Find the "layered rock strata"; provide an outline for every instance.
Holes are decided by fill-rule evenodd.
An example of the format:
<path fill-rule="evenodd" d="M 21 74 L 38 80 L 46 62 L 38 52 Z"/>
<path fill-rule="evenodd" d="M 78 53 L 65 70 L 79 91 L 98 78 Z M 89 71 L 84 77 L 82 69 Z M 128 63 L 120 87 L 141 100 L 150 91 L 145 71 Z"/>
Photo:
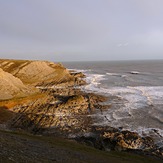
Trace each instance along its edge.
<path fill-rule="evenodd" d="M 0 68 L 0 99 L 3 100 L 10 99 L 17 96 L 19 97 L 20 96 L 30 95 L 29 94 L 31 91 L 31 89 L 24 85 L 22 81 L 18 78 L 13 76 L 13 75 L 9 73 L 4 71 Z"/>
<path fill-rule="evenodd" d="M 68 90 L 57 89 L 56 94 L 54 89 L 50 90 L 46 90 L 47 96 L 37 100 L 29 102 L 23 105 L 18 105 L 11 109 L 13 112 L 17 113 L 15 117 L 10 121 L 10 126 L 13 128 L 25 129 L 31 132 L 45 134 L 49 133 L 57 135 L 63 135 L 67 137 L 71 134 L 78 134 L 88 132 L 91 130 L 91 113 L 104 109 L 109 106 L 102 106 L 96 103 L 106 100 L 104 99 L 106 98 L 92 94 L 87 94 L 78 90 L 71 88 L 72 89 L 67 88 Z M 45 94 L 45 90 L 44 91 Z"/>

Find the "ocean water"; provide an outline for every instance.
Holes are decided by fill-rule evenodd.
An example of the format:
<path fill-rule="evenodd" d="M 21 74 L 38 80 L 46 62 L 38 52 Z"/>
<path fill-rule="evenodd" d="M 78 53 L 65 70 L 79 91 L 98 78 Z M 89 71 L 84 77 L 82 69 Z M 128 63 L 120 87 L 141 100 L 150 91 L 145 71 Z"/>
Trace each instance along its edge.
<path fill-rule="evenodd" d="M 111 104 L 111 108 L 106 109 L 101 116 L 101 113 L 96 113 L 94 116 L 94 125 L 106 125 L 118 128 L 120 127 L 124 130 L 136 131 L 143 136 L 150 136 L 154 139 L 156 144 L 163 147 L 163 60 L 159 61 L 114 61 L 106 62 L 108 61 L 98 62 L 68 62 L 63 64 L 70 69 L 73 69 L 77 71 L 82 72 L 86 75 L 86 80 L 89 84 L 81 88 L 85 90 L 85 91 L 89 91 L 104 95 L 108 97 L 107 104 Z"/>

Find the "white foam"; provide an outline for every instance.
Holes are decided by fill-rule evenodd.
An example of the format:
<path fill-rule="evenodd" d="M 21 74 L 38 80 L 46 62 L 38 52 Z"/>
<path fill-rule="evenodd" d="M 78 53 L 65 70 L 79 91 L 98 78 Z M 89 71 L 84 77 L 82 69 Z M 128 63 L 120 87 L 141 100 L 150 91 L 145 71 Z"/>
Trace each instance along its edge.
<path fill-rule="evenodd" d="M 132 86 L 124 87 L 115 87 L 103 88 L 100 84 L 101 81 L 106 79 L 105 76 L 106 75 L 96 74 L 85 74 L 87 75 L 86 80 L 89 84 L 84 87 L 85 90 L 93 91 L 105 94 L 105 95 L 107 94 L 113 96 L 121 97 L 123 100 L 128 102 L 128 107 L 131 107 L 136 109 L 144 107 L 144 106 L 153 105 L 163 104 L 163 86 L 142 86 L 130 87 Z"/>
<path fill-rule="evenodd" d="M 125 78 L 129 76 L 125 75 L 114 73 L 106 73 L 106 75 L 111 76 L 112 76 L 120 77 Z"/>
<path fill-rule="evenodd" d="M 155 142 L 155 144 L 156 144 L 161 147 L 162 146 L 163 148 L 163 129 L 156 128 L 152 128 L 138 127 L 137 130 L 133 130 L 136 132 L 140 135 L 143 136 L 149 136 L 153 138 Z"/>
<path fill-rule="evenodd" d="M 107 89 L 105 85 L 105 88 L 100 84 L 102 80 L 103 80 L 107 79 L 105 75 L 97 74 L 86 74 L 86 78 L 88 85 L 84 86 L 84 89 L 89 91 L 93 91 L 109 96 L 117 97 L 117 100 L 112 100 L 108 102 L 112 104 L 111 106 L 113 107 L 103 112 L 103 115 L 99 115 L 97 114 L 94 119 L 94 124 L 92 125 L 100 125 L 107 126 L 107 125 L 115 127 L 122 127 L 125 129 L 138 132 L 142 135 L 153 135 L 153 137 L 157 138 L 157 142 L 160 143 L 159 137 L 161 140 L 163 136 L 163 126 L 161 126 L 163 121 L 163 86 L 140 86 L 130 87 L 132 86 L 124 87 L 109 87 L 109 85 Z M 118 75 L 120 74 L 108 73 L 107 75 L 114 76 L 114 75 Z M 163 140 L 161 143 L 163 144 Z M 157 130 L 157 132 L 154 131 Z"/>
<path fill-rule="evenodd" d="M 69 71 L 82 72 L 84 73 L 89 72 L 92 70 L 90 69 L 68 69 Z"/>
<path fill-rule="evenodd" d="M 116 120 L 120 120 L 125 118 L 123 117 L 127 118 L 125 117 L 130 117 L 131 115 L 128 110 L 129 109 L 123 108 L 122 107 L 121 111 L 116 111 L 112 113 L 114 114 L 112 114 L 114 119 Z"/>
<path fill-rule="evenodd" d="M 135 105 L 135 107 L 139 108 L 145 105 L 154 105 L 163 104 L 163 86 L 157 87 L 158 86 L 152 87 L 148 87 L 141 86 L 137 87 L 114 87 L 106 89 L 104 89 L 100 88 L 99 90 L 100 92 L 105 93 L 116 96 L 120 96 L 123 99 L 129 103 L 133 106 Z"/>
<path fill-rule="evenodd" d="M 102 80 L 105 80 L 105 75 L 97 74 L 88 74 L 90 75 L 85 74 L 87 75 L 86 80 L 87 83 L 90 83 L 83 88 L 90 91 L 100 92 L 99 91 L 99 87 L 98 86 Z"/>
<path fill-rule="evenodd" d="M 136 71 L 132 71 L 129 73 L 134 74 L 139 74 L 141 72 Z"/>
<path fill-rule="evenodd" d="M 122 76 L 120 74 L 114 73 L 106 73 L 107 75 L 112 76 Z"/>
<path fill-rule="evenodd" d="M 162 86 L 148 87 L 144 87 L 140 86 L 142 87 L 135 87 L 135 88 L 140 90 L 144 93 L 142 95 L 146 96 L 149 101 L 149 103 L 155 104 L 159 105 L 157 104 L 163 104 L 163 88 Z"/>
<path fill-rule="evenodd" d="M 122 79 L 123 78 L 129 77 L 126 75 L 121 75 Z"/>

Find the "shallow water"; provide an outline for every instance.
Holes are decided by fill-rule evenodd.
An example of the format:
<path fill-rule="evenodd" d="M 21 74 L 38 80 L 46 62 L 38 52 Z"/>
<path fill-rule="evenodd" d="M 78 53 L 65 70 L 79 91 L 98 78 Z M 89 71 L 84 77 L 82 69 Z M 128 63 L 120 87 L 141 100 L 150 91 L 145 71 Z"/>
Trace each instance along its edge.
<path fill-rule="evenodd" d="M 87 75 L 86 79 L 89 84 L 82 89 L 88 91 L 92 91 L 109 97 L 108 103 L 113 106 L 104 112 L 103 116 L 96 114 L 97 118 L 93 125 L 107 125 L 115 127 L 121 127 L 125 130 L 126 129 L 138 132 L 142 135 L 149 135 L 153 137 L 158 145 L 161 146 L 163 145 L 163 61 L 119 61 L 115 62 L 84 62 L 64 63 L 65 66 L 71 69 L 75 69 L 83 72 Z"/>

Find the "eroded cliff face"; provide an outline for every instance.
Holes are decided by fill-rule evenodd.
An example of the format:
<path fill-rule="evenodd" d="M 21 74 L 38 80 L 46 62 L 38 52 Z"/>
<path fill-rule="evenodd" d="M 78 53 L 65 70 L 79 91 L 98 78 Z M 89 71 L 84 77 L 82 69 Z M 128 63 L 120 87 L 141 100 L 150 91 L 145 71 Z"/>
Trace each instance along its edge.
<path fill-rule="evenodd" d="M 67 69 L 65 68 L 60 64 L 56 64 L 52 62 L 44 61 L 32 61 L 24 60 L 26 61 L 8 60 L 0 60 L 0 68 L 18 78 L 25 84 L 36 85 L 43 82 L 47 83 L 50 82 L 58 83 L 65 82 L 71 80 L 71 76 L 72 77 Z"/>
<path fill-rule="evenodd" d="M 33 92 L 32 91 L 32 90 L 23 84 L 23 83 L 19 78 L 15 77 L 11 74 L 7 72 L 3 71 L 0 67 L 0 98 L 1 100 L 12 99 L 14 97 L 16 97 L 28 95 Z"/>
<path fill-rule="evenodd" d="M 56 64 L 51 62 L 43 61 L 28 61 L 6 60 L 0 60 L 0 67 L 4 69 L 0 69 L 1 74 L 0 79 L 1 89 L 0 87 L 0 92 L 2 95 L 0 99 L 0 106 L 7 108 L 16 115 L 10 120 L 9 126 L 13 128 L 25 129 L 33 133 L 42 133 L 43 129 L 47 134 L 47 130 L 55 134 L 56 129 L 61 130 L 67 132 L 71 132 L 76 129 L 80 130 L 83 123 L 85 123 L 83 119 L 86 114 L 88 113 L 90 105 L 87 95 L 80 91 L 80 89 L 75 89 L 74 87 L 85 84 L 85 82 L 82 78 L 85 76 L 81 73 L 70 72 L 60 64 Z M 9 101 L 5 101 L 6 99 L 10 99 Z M 29 91 L 32 94 L 28 94 Z"/>

